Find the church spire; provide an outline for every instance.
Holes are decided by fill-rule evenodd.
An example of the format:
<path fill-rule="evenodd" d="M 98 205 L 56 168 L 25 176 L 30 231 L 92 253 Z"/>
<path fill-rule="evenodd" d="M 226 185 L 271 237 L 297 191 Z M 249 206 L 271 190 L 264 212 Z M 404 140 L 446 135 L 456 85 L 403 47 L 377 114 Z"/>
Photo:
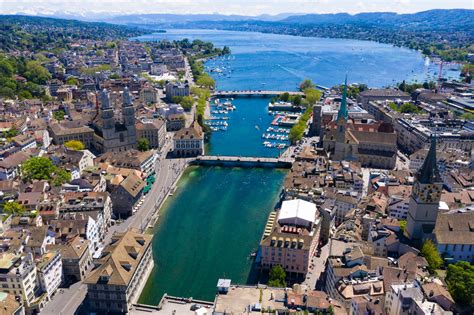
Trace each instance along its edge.
<path fill-rule="evenodd" d="M 347 74 L 346 74 L 343 92 L 342 96 L 341 103 L 338 113 L 337 119 L 338 121 L 341 117 L 345 120 L 347 120 L 348 116 L 347 103 Z"/>
<path fill-rule="evenodd" d="M 432 135 L 431 138 L 431 145 L 428 152 L 426 157 L 422 166 L 418 171 L 416 175 L 418 182 L 425 184 L 430 184 L 438 182 L 442 182 L 442 181 L 437 164 L 436 149 L 436 136 Z"/>

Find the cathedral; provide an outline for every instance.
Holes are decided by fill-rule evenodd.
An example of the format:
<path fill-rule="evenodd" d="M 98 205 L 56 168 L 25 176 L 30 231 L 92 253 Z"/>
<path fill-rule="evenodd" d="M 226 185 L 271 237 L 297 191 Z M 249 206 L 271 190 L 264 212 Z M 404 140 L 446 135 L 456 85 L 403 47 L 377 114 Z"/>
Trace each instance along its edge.
<path fill-rule="evenodd" d="M 367 167 L 390 169 L 395 167 L 397 152 L 397 145 L 396 147 L 397 136 L 392 125 L 381 121 L 365 120 L 358 121 L 348 117 L 347 98 L 347 76 L 346 78 L 341 103 L 336 120 L 332 121 L 323 131 L 322 140 L 324 149 L 331 154 L 331 158 L 336 161 L 345 160 L 360 162 L 362 166 Z"/>
<path fill-rule="evenodd" d="M 437 165 L 436 150 L 436 138 L 432 137 L 431 145 L 427 155 L 422 166 L 417 172 L 415 176 L 415 181 L 410 199 L 407 221 L 407 226 L 405 232 L 406 236 L 415 244 L 421 244 L 423 240 L 429 237 L 433 231 L 438 216 L 439 204 L 443 187 L 443 182 Z"/>
<path fill-rule="evenodd" d="M 101 95 L 101 105 L 99 113 L 92 123 L 92 129 L 94 130 L 93 141 L 94 148 L 99 152 L 120 152 L 136 148 L 137 139 L 136 135 L 135 118 L 135 112 L 129 91 L 126 86 L 123 92 L 123 104 L 121 109 L 122 115 L 122 120 L 116 120 L 114 110 L 110 104 L 109 95 L 106 89 L 102 90 Z"/>

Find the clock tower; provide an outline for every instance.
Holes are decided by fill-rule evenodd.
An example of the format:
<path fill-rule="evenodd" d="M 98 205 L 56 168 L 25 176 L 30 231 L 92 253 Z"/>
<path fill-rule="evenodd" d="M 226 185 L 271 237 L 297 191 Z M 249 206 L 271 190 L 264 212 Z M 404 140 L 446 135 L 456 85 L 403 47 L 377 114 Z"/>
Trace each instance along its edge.
<path fill-rule="evenodd" d="M 429 150 L 422 166 L 417 172 L 415 176 L 415 181 L 410 199 L 406 229 L 405 234 L 414 244 L 420 244 L 433 231 L 437 218 L 440 200 L 443 187 L 443 182 L 440 175 L 437 164 L 436 151 L 436 138 L 432 136 Z"/>

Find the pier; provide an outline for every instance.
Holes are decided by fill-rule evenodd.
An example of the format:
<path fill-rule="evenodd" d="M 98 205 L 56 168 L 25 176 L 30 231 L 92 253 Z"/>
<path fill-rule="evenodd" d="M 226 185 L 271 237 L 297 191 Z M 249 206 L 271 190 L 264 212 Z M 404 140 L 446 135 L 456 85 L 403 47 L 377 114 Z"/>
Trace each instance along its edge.
<path fill-rule="evenodd" d="M 278 158 L 256 157 L 227 156 L 198 156 L 195 160 L 190 163 L 197 165 L 214 166 L 243 167 L 251 167 L 274 168 L 291 168 L 292 164 L 294 160 L 290 158 Z"/>
<path fill-rule="evenodd" d="M 246 97 L 258 96 L 261 97 L 272 97 L 277 96 L 284 93 L 288 93 L 291 95 L 299 95 L 304 96 L 304 92 L 294 91 L 288 91 L 266 90 L 230 90 L 224 91 L 226 90 L 222 90 L 220 91 L 216 91 L 212 92 L 211 96 L 214 97 L 239 97 L 237 96 Z"/>

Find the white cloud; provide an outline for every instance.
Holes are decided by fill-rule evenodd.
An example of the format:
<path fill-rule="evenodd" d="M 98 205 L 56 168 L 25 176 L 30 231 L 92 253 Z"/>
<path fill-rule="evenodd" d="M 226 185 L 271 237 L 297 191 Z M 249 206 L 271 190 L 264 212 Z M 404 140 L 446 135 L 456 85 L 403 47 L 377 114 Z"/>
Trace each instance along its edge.
<path fill-rule="evenodd" d="M 42 14 L 53 11 L 61 12 L 66 11 L 78 13 L 96 12 L 121 14 L 140 13 L 212 13 L 254 15 L 263 14 L 294 13 L 325 13 L 346 12 L 353 13 L 373 11 L 414 12 L 436 8 L 467 8 L 474 9 L 473 0 L 418 0 L 414 1 L 408 0 L 360 0 L 356 3 L 352 0 L 228 0 L 137 0 L 133 1 L 117 0 L 8 0 L 0 0 L 0 13 L 7 14 L 26 12 L 30 14 Z"/>

